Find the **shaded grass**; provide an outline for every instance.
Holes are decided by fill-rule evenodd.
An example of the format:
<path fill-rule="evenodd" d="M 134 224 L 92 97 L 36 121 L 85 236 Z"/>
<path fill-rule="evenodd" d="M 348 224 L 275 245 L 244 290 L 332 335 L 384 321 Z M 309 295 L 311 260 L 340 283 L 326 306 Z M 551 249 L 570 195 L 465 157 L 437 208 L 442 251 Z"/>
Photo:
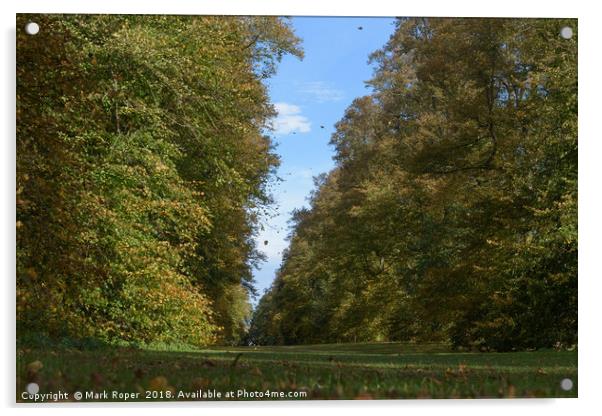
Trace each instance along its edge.
<path fill-rule="evenodd" d="M 367 343 L 269 347 L 219 347 L 199 350 L 161 351 L 126 348 L 109 348 L 92 351 L 68 350 L 31 350 L 24 348 L 18 349 L 17 372 L 17 401 L 24 401 L 21 395 L 29 382 L 36 382 L 40 387 L 40 393 L 62 391 L 72 393 L 76 391 L 113 391 L 139 393 L 138 400 L 145 400 L 148 391 L 165 392 L 150 394 L 157 399 L 177 399 L 178 393 L 220 391 L 223 399 L 252 399 L 240 394 L 238 390 L 250 392 L 304 392 L 306 399 L 492 398 L 503 397 L 577 397 L 577 351 L 547 351 L 500 353 L 458 353 L 441 344 Z M 575 385 L 571 391 L 561 390 L 560 383 L 563 378 L 570 378 Z M 224 398 L 225 392 L 234 392 L 234 397 Z"/>

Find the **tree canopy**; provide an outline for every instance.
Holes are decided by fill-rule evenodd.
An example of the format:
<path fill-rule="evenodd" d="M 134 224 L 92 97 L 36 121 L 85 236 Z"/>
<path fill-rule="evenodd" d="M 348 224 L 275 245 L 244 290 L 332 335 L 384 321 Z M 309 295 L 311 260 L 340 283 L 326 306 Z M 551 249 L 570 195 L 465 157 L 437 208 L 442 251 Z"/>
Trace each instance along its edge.
<path fill-rule="evenodd" d="M 215 342 L 238 342 L 250 314 L 249 293 L 253 292 L 252 268 L 262 258 L 252 241 L 261 214 L 271 202 L 269 189 L 279 159 L 266 132 L 274 112 L 262 80 L 272 75 L 283 54 L 302 56 L 299 41 L 285 18 L 269 17 L 90 15 L 17 15 L 17 28 L 34 19 L 42 31 L 34 37 L 19 31 L 17 35 L 17 323 L 19 333 L 43 333 L 53 337 L 91 337 L 107 341 L 182 342 L 199 345 Z"/>
<path fill-rule="evenodd" d="M 334 170 L 315 179 L 316 185 L 309 208 L 296 211 L 292 220 L 289 246 L 271 289 L 261 299 L 251 324 L 250 342 L 261 344 L 291 344 L 330 342 L 420 340 L 450 341 L 457 346 L 503 350 L 570 345 L 577 341 L 577 38 L 565 39 L 558 35 L 563 26 L 577 27 L 574 20 L 528 19 L 400 18 L 388 43 L 369 58 L 375 66 L 371 94 L 353 101 L 332 137 L 336 163 Z"/>

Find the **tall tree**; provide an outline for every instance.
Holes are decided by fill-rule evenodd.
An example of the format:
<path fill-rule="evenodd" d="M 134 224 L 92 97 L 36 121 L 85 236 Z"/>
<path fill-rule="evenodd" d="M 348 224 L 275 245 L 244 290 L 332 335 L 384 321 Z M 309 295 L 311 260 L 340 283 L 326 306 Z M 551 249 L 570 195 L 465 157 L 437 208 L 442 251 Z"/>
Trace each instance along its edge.
<path fill-rule="evenodd" d="M 291 343 L 374 340 L 447 340 L 459 346 L 476 346 L 502 350 L 576 343 L 577 332 L 577 107 L 576 36 L 569 40 L 559 37 L 561 26 L 577 27 L 574 20 L 530 19 L 456 19 L 414 18 L 398 20 L 395 32 L 385 46 L 370 57 L 377 69 L 369 83 L 374 93 L 355 100 L 337 126 L 331 142 L 335 150 L 336 168 L 318 183 L 309 209 L 293 223 L 290 247 L 271 290 L 259 306 L 253 330 L 259 342 Z"/>
<path fill-rule="evenodd" d="M 279 160 L 268 137 L 263 134 L 274 112 L 262 80 L 271 75 L 283 54 L 302 55 L 298 42 L 285 19 L 270 17 L 43 15 L 18 15 L 18 28 L 33 19 L 42 27 L 38 36 L 17 35 L 17 315 L 19 332 L 44 332 L 52 336 L 87 336 L 109 341 L 212 343 L 217 340 L 237 342 L 249 313 L 248 294 L 253 291 L 251 268 L 260 257 L 251 239 L 257 228 L 257 211 L 271 202 L 268 187 Z"/>

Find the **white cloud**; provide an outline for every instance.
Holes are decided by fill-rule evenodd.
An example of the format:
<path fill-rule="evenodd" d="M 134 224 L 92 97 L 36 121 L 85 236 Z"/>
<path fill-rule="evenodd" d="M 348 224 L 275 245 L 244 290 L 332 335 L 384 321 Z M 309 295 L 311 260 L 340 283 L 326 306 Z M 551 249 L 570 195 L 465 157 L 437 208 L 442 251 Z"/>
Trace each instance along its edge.
<path fill-rule="evenodd" d="M 328 84 L 322 81 L 315 81 L 309 82 L 302 83 L 297 91 L 306 95 L 310 96 L 310 98 L 319 103 L 338 101 L 342 100 L 344 97 L 344 93 L 340 90 L 332 87 Z"/>
<path fill-rule="evenodd" d="M 288 103 L 281 102 L 273 104 L 278 114 L 276 118 L 272 122 L 272 126 L 276 135 L 287 135 L 295 132 L 306 133 L 311 130 L 311 124 L 307 117 L 301 115 L 301 110 L 298 106 Z"/>

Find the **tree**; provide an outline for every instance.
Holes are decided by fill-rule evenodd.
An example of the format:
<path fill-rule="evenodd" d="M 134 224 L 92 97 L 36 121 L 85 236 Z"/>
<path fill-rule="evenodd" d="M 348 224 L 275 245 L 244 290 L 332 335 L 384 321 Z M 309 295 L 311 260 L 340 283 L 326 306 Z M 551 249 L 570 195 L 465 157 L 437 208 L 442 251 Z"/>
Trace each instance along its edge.
<path fill-rule="evenodd" d="M 558 36 L 561 26 L 576 27 L 576 21 L 543 19 L 454 19 L 414 18 L 400 19 L 388 43 L 370 57 L 377 69 L 369 83 L 374 93 L 354 100 L 332 137 L 337 167 L 318 183 L 309 208 L 293 225 L 290 248 L 275 282 L 260 308 L 263 322 L 270 322 L 268 342 L 288 343 L 393 340 L 427 340 L 450 341 L 456 345 L 504 350 L 576 343 L 577 329 L 577 129 L 576 37 L 569 41 Z"/>
<path fill-rule="evenodd" d="M 43 29 L 36 37 L 18 33 L 17 46 L 17 315 L 19 333 L 44 332 L 53 337 L 93 337 L 109 342 L 184 342 L 199 345 L 220 341 L 237 342 L 248 315 L 248 294 L 253 290 L 251 269 L 260 256 L 252 243 L 258 220 L 256 211 L 271 203 L 268 186 L 279 160 L 265 131 L 274 112 L 262 80 L 272 74 L 278 61 L 286 52 L 300 56 L 299 42 L 284 19 L 267 17 L 46 15 L 18 15 L 18 28 L 31 18 Z"/>

